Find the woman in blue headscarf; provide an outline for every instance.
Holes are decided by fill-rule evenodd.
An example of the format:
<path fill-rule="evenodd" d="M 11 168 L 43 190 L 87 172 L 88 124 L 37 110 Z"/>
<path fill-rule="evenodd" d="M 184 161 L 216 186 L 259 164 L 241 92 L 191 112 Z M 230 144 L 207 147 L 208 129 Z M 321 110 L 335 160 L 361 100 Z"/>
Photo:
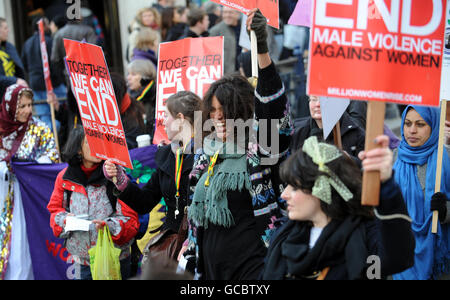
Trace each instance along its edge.
<path fill-rule="evenodd" d="M 395 179 L 402 189 L 402 193 L 407 205 L 408 211 L 413 221 L 412 226 L 416 241 L 415 256 L 415 266 L 399 274 L 394 275 L 394 279 L 420 280 L 435 279 L 450 272 L 450 236 L 448 211 L 450 195 L 450 148 L 446 145 L 443 156 L 440 193 L 435 193 L 435 186 L 439 132 L 440 114 L 439 109 L 427 107 L 409 106 L 403 111 L 401 128 L 402 140 L 398 150 L 398 156 L 394 165 Z M 432 213 L 435 209 L 439 212 L 438 234 L 431 233 Z"/>

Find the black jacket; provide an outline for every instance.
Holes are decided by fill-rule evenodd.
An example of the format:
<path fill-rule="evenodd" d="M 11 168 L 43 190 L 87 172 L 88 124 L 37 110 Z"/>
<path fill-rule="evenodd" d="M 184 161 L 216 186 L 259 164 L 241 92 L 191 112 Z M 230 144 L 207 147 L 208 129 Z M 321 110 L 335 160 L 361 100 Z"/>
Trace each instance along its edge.
<path fill-rule="evenodd" d="M 25 70 L 28 74 L 29 77 L 28 80 L 31 88 L 36 91 L 45 91 L 46 89 L 44 77 L 41 52 L 40 45 L 40 40 L 39 33 L 35 32 L 25 43 L 23 47 L 22 54 L 22 59 L 24 66 Z M 50 64 L 51 70 L 51 79 L 54 88 L 64 83 L 64 78 L 57 76 L 57 72 L 53 69 L 53 64 Z M 52 38 L 46 35 L 45 37 L 48 57 L 50 63 L 50 56 L 52 48 Z"/>
<path fill-rule="evenodd" d="M 167 215 L 161 229 L 170 229 L 177 233 L 184 215 L 184 211 L 189 195 L 189 173 L 191 172 L 194 160 L 194 154 L 187 154 L 184 157 L 180 187 L 179 214 L 175 219 L 176 202 L 175 195 L 176 195 L 175 176 L 175 156 L 171 149 L 170 145 L 158 149 L 155 158 L 155 162 L 157 166 L 156 172 L 152 176 L 148 183 L 141 189 L 135 183 L 130 183 L 124 191 L 118 195 L 121 200 L 139 214 L 143 215 L 148 213 L 164 198 L 167 208 Z"/>
<path fill-rule="evenodd" d="M 4 94 L 9 86 L 16 83 L 18 78 L 25 79 L 25 73 L 22 61 L 15 47 L 11 43 L 7 42 L 2 42 L 0 45 L 0 50 L 4 52 L 8 55 L 10 60 L 15 66 L 15 74 L 12 76 L 6 76 L 6 72 L 4 68 L 4 63 L 0 63 L 0 104 Z"/>
<path fill-rule="evenodd" d="M 365 131 L 359 127 L 357 125 L 351 118 L 348 113 L 344 113 L 340 121 L 341 135 L 343 150 L 352 156 L 357 157 L 359 153 L 364 150 L 365 144 Z M 315 135 L 321 140 L 323 140 L 323 130 L 319 129 L 315 121 L 310 117 L 305 117 L 294 120 L 294 124 L 295 132 L 292 138 L 291 147 L 291 151 L 292 153 L 302 148 L 304 141 L 311 136 Z M 332 144 L 334 144 L 333 132 L 331 133 L 325 142 Z"/>
<path fill-rule="evenodd" d="M 186 29 L 184 33 L 180 38 L 181 39 L 188 38 L 192 38 L 207 37 L 209 36 L 209 32 L 207 31 L 204 32 L 199 35 L 196 33 L 192 31 L 191 31 L 189 27 L 186 27 Z"/>
<path fill-rule="evenodd" d="M 374 265 L 371 259 L 373 255 L 379 257 L 381 278 L 397 273 L 411 267 L 414 263 L 414 256 L 415 242 L 410 223 L 404 219 L 382 220 L 370 220 L 355 216 L 349 216 L 341 221 L 332 220 L 323 230 L 314 247 L 309 250 L 309 242 L 311 226 L 309 222 L 304 222 L 288 220 L 272 237 L 263 272 L 263 279 L 279 280 L 284 279 L 316 279 L 317 275 L 326 268 L 330 268 L 325 280 L 362 279 L 368 279 L 368 269 Z M 379 214 L 383 216 L 394 214 L 408 215 L 399 187 L 392 178 L 382 185 L 380 196 L 380 205 L 377 209 Z"/>
<path fill-rule="evenodd" d="M 179 40 L 185 33 L 187 27 L 189 26 L 185 23 L 177 23 L 168 30 L 166 37 L 164 41 L 166 42 Z"/>

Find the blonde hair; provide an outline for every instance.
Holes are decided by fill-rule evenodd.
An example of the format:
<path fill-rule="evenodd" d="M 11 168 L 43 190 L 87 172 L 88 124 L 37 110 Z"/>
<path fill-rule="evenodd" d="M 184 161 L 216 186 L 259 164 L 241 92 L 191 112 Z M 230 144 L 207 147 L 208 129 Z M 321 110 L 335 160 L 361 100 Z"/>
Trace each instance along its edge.
<path fill-rule="evenodd" d="M 139 9 L 136 15 L 136 21 L 142 26 L 143 26 L 142 19 L 142 15 L 146 12 L 152 12 L 154 16 L 155 20 L 155 22 L 159 28 L 161 25 L 161 16 L 159 12 L 154 8 L 150 7 L 145 7 L 140 9 Z"/>
<path fill-rule="evenodd" d="M 152 29 L 146 27 L 142 27 L 139 31 L 136 37 L 136 48 L 141 49 L 139 50 L 147 51 L 151 49 L 151 47 L 156 47 L 159 43 L 160 42 L 160 38 L 158 32 Z"/>

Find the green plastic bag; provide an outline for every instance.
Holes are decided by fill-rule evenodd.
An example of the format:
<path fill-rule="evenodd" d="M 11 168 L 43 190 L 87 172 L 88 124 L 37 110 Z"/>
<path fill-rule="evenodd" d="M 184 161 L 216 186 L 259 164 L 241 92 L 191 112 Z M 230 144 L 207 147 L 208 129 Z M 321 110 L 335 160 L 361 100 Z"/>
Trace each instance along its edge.
<path fill-rule="evenodd" d="M 98 235 L 96 246 L 92 247 L 89 251 L 90 261 L 90 267 L 93 280 L 121 280 L 120 263 L 119 257 L 121 252 L 121 250 L 115 247 L 113 242 L 111 236 L 108 226 L 104 226 L 103 229 L 99 230 Z"/>

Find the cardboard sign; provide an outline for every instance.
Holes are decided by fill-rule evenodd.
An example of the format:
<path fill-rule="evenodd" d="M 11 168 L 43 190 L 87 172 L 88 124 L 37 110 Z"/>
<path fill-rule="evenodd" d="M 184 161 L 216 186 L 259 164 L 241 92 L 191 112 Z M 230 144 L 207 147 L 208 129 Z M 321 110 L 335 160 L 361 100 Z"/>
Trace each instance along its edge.
<path fill-rule="evenodd" d="M 414 1 L 409 0 L 373 1 L 381 17 L 373 18 L 370 13 L 370 0 L 316 0 L 313 5 L 308 84 L 308 94 L 313 95 L 408 104 L 435 106 L 439 105 L 445 18 L 446 0 Z"/>
<path fill-rule="evenodd" d="M 130 158 L 120 115 L 120 111 L 117 104 L 113 87 L 102 49 L 101 47 L 91 44 L 64 39 L 65 50 L 67 54 L 66 59 L 66 68 L 70 76 L 70 80 L 73 92 L 77 100 L 78 106 L 84 129 L 92 155 L 104 160 L 111 159 L 117 164 L 132 169 Z"/>
<path fill-rule="evenodd" d="M 168 140 L 164 127 L 165 103 L 170 96 L 180 91 L 190 91 L 202 98 L 211 84 L 223 76 L 223 51 L 224 53 L 223 36 L 217 37 L 195 38 L 184 39 L 172 42 L 159 44 L 159 51 L 157 89 L 156 118 L 156 125 L 153 143 L 158 144 L 163 140 Z"/>
<path fill-rule="evenodd" d="M 267 24 L 279 30 L 279 0 L 210 0 L 213 2 L 235 9 L 247 15 L 248 15 L 250 11 L 254 8 L 259 8 L 261 12 L 267 19 Z"/>

